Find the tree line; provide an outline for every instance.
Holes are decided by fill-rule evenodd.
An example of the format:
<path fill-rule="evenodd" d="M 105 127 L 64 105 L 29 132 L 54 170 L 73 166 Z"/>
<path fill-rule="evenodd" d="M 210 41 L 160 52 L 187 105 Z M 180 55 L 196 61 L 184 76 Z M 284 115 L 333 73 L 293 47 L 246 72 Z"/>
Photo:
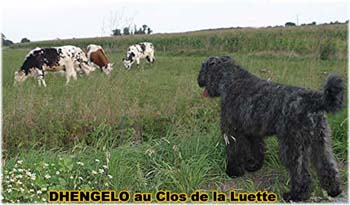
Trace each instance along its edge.
<path fill-rule="evenodd" d="M 137 35 L 141 34 L 148 35 L 153 33 L 153 30 L 147 25 L 145 24 L 138 28 L 135 24 L 133 27 L 129 26 L 125 26 L 124 28 L 116 28 L 112 30 L 112 36 L 131 35 Z M 322 25 L 335 24 L 348 24 L 350 20 L 346 20 L 344 23 L 337 21 L 326 23 L 324 23 L 318 24 L 314 21 L 310 23 L 303 23 L 299 25 L 302 26 Z M 6 36 L 2 33 L 1 32 L 2 44 L 4 46 L 9 46 L 13 44 L 14 44 L 14 42 L 6 38 Z M 300 26 L 293 22 L 287 22 L 283 25 L 286 27 L 295 26 Z M 228 29 L 239 29 L 242 27 L 233 27 L 229 28 L 225 28 L 209 29 L 205 29 L 207 30 Z M 27 37 L 21 39 L 20 43 L 26 43 L 31 42 Z M 278 25 L 274 27 L 284 27 L 282 26 L 278 26 Z M 269 29 L 273 26 L 268 26 Z"/>
<path fill-rule="evenodd" d="M 129 27 L 125 27 L 121 29 L 119 28 L 115 28 L 117 29 L 112 30 L 112 35 L 114 36 L 127 35 L 131 35 L 146 34 L 148 35 L 152 33 L 153 32 L 151 28 L 145 24 L 139 28 L 138 29 L 136 25 L 134 25 L 134 28 Z"/>

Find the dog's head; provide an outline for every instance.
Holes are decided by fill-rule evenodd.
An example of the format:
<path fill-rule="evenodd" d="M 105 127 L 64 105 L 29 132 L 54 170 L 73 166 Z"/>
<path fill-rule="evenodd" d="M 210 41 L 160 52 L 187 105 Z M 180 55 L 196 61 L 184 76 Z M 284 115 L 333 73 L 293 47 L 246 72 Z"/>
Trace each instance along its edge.
<path fill-rule="evenodd" d="M 200 87 L 204 87 L 204 89 L 203 96 L 208 97 L 218 97 L 220 96 L 219 87 L 221 82 L 220 82 L 227 71 L 232 70 L 233 60 L 228 56 L 223 56 L 221 57 L 210 57 L 209 59 L 202 63 L 202 66 L 198 76 L 198 83 Z"/>

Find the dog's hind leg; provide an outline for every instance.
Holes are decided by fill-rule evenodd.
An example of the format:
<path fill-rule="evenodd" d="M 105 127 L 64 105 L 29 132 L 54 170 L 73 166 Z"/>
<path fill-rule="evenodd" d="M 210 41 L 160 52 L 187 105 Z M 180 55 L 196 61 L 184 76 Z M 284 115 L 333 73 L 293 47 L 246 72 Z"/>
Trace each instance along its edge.
<path fill-rule="evenodd" d="M 248 141 L 250 145 L 249 152 L 249 156 L 248 154 L 247 159 L 245 162 L 245 169 L 248 171 L 256 171 L 262 168 L 264 162 L 265 156 L 265 144 L 263 138 L 258 136 L 252 136 L 248 138 Z"/>
<path fill-rule="evenodd" d="M 310 197 L 312 190 L 312 178 L 310 173 L 308 164 L 309 156 L 309 152 L 310 148 L 302 139 L 310 137 L 308 136 L 302 136 L 300 132 L 294 132 L 294 133 L 290 131 L 287 136 L 279 136 L 280 146 L 280 152 L 282 161 L 287 168 L 291 179 L 291 190 L 283 195 L 284 201 L 302 201 L 307 199 Z"/>
<path fill-rule="evenodd" d="M 337 163 L 333 155 L 331 144 L 331 131 L 327 123 L 324 118 L 320 123 L 318 130 L 315 130 L 316 132 L 314 143 L 312 143 L 312 161 L 317 171 L 321 186 L 327 191 L 328 195 L 334 197 L 338 195 L 342 192 L 340 186 L 340 179 L 337 166 Z"/>

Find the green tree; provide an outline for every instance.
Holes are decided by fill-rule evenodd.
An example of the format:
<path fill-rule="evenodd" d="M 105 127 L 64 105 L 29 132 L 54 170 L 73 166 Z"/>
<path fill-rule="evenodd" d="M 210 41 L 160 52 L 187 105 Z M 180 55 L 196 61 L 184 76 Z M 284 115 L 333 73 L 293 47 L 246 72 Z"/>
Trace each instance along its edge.
<path fill-rule="evenodd" d="M 123 31 L 123 35 L 130 35 L 130 28 L 128 27 L 124 27 Z"/>
<path fill-rule="evenodd" d="M 113 32 L 112 35 L 114 36 L 118 36 L 122 35 L 121 30 L 122 29 L 117 29 L 119 28 L 115 29 L 111 32 Z"/>
<path fill-rule="evenodd" d="M 296 24 L 292 22 L 289 22 L 285 23 L 286 28 L 288 26 L 296 26 Z"/>
<path fill-rule="evenodd" d="M 27 38 L 22 38 L 21 43 L 26 43 L 31 41 Z"/>

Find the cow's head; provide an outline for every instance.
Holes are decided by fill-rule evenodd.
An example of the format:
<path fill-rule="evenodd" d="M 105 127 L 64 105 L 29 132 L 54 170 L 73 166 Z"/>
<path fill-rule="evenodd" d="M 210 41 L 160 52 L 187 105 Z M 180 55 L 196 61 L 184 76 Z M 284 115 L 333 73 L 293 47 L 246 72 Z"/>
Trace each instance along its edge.
<path fill-rule="evenodd" d="M 113 69 L 113 65 L 115 64 L 112 63 L 108 63 L 107 66 L 103 67 L 102 68 L 103 72 L 109 76 L 109 74 L 110 76 Z"/>
<path fill-rule="evenodd" d="M 131 52 L 127 54 L 127 58 L 125 59 L 124 57 L 122 60 L 126 69 L 130 69 L 132 64 L 133 64 L 135 56 L 135 53 L 133 52 Z"/>
<path fill-rule="evenodd" d="M 79 63 L 79 65 L 78 63 L 76 67 L 75 65 L 75 70 L 80 73 L 83 74 L 88 75 L 95 70 L 95 68 L 87 63 Z"/>
<path fill-rule="evenodd" d="M 28 78 L 28 74 L 27 76 L 23 70 L 19 70 L 21 71 L 16 71 L 14 77 L 14 85 L 21 84 Z"/>

